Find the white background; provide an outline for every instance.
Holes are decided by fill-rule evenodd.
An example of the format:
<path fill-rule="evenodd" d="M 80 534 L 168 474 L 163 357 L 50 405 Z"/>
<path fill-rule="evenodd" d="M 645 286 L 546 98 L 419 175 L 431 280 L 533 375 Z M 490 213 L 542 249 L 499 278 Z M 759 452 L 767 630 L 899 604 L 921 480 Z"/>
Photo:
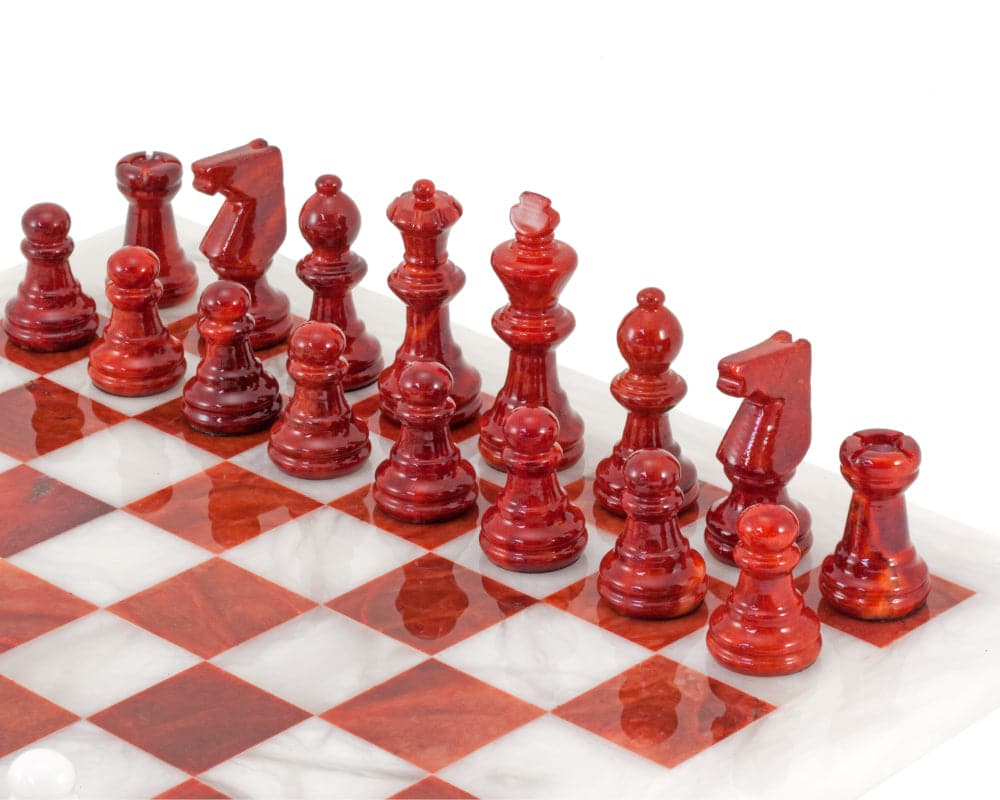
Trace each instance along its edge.
<path fill-rule="evenodd" d="M 281 252 L 297 260 L 307 251 L 294 222 L 317 174 L 336 172 L 365 220 L 354 248 L 370 262 L 365 286 L 386 293 L 385 277 L 402 255 L 399 234 L 384 218 L 386 204 L 420 177 L 429 177 L 466 207 L 451 236 L 451 256 L 469 278 L 452 305 L 453 320 L 484 331 L 505 297 L 488 264 L 491 248 L 512 235 L 506 214 L 523 189 L 546 193 L 564 218 L 558 235 L 577 249 L 581 264 L 563 296 L 579 327 L 559 350 L 559 362 L 608 379 L 622 368 L 614 331 L 642 286 L 659 285 L 685 328 L 686 344 L 675 365 L 691 388 L 679 410 L 725 427 L 738 403 L 715 390 L 716 362 L 784 328 L 813 342 L 814 438 L 808 460 L 834 470 L 842 437 L 861 427 L 894 426 L 916 437 L 925 452 L 922 472 L 909 499 L 985 530 L 996 530 L 997 374 L 994 277 L 1000 254 L 1000 9 L 990 3 L 924 2 L 605 4 L 300 3 L 77 4 L 50 2 L 5 4 L 0 12 L 0 90 L 3 96 L 0 264 L 19 263 L 20 215 L 30 204 L 48 199 L 68 207 L 78 239 L 123 223 L 125 207 L 112 174 L 118 157 L 138 149 L 166 149 L 186 163 L 262 136 L 284 151 L 290 232 Z M 997 714 L 872 793 L 871 798 L 985 789 L 1000 720 Z M 207 225 L 221 202 L 193 191 L 187 179 L 174 211 Z"/>

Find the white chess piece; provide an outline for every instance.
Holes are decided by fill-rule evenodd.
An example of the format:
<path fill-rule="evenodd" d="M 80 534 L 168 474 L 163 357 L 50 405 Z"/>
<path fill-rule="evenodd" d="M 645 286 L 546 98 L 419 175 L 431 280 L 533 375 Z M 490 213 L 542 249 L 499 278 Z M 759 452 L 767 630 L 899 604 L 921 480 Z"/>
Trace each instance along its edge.
<path fill-rule="evenodd" d="M 7 780 L 10 800 L 76 800 L 77 797 L 73 790 L 76 783 L 76 774 L 72 763 L 63 755 L 53 750 L 44 748 L 35 748 L 22 753 L 10 764 Z"/>

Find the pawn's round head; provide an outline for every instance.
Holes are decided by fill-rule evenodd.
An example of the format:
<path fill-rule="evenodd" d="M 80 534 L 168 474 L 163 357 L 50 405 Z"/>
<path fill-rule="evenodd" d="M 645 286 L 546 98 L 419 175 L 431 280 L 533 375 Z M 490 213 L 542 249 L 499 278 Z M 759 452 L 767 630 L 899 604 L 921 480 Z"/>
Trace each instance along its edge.
<path fill-rule="evenodd" d="M 620 352 L 632 368 L 644 371 L 659 372 L 669 367 L 680 351 L 683 340 L 682 328 L 675 315 L 664 306 L 665 296 L 659 288 L 649 287 L 640 291 L 637 296 L 637 306 L 624 317 L 618 329 L 617 339 Z"/>
<path fill-rule="evenodd" d="M 159 257 L 152 251 L 142 246 L 125 246 L 114 252 L 108 259 L 107 272 L 109 280 L 114 284 L 124 289 L 138 289 L 150 287 L 158 277 L 160 269 Z"/>
<path fill-rule="evenodd" d="M 418 361 L 408 365 L 400 372 L 398 386 L 403 401 L 411 405 L 429 408 L 444 407 L 452 389 L 453 381 L 450 371 L 442 364 L 432 361 Z"/>
<path fill-rule="evenodd" d="M 627 459 L 624 469 L 625 490 L 636 496 L 647 497 L 665 496 L 676 492 L 680 476 L 680 466 L 678 460 L 666 450 L 650 448 L 636 451 Z"/>
<path fill-rule="evenodd" d="M 35 748 L 22 752 L 10 765 L 7 779 L 8 789 L 14 798 L 60 798 L 69 796 L 76 784 L 76 774 L 73 765 L 68 758 L 56 751 L 46 748 Z"/>
<path fill-rule="evenodd" d="M 202 294 L 199 303 L 199 310 L 202 315 L 214 320 L 222 322 L 235 322 L 248 314 L 251 303 L 251 297 L 248 289 L 242 285 L 233 281 L 219 280 L 209 285 Z"/>
<path fill-rule="evenodd" d="M 28 208 L 22 216 L 22 229 L 27 240 L 36 245 L 45 245 L 58 244 L 67 238 L 71 222 L 68 212 L 62 207 L 54 203 L 39 203 Z"/>
<path fill-rule="evenodd" d="M 546 454 L 556 445 L 559 432 L 559 423 L 554 413 L 545 407 L 537 406 L 523 406 L 514 410 L 508 417 L 504 427 L 504 434 L 507 445 L 516 453 L 532 456 Z"/>
<path fill-rule="evenodd" d="M 321 176 L 315 181 L 316 191 L 304 204 L 299 215 L 299 227 L 305 239 L 314 248 L 322 247 L 334 250 L 343 250 L 351 245 L 359 233 L 361 222 L 360 212 L 353 200 L 341 191 L 342 181 L 337 175 L 326 174 Z"/>
<path fill-rule="evenodd" d="M 751 551 L 780 552 L 787 549 L 793 545 L 798 535 L 799 523 L 794 513 L 788 508 L 781 505 L 762 503 L 747 508 L 740 516 L 738 522 L 738 534 L 741 544 Z"/>
<path fill-rule="evenodd" d="M 291 337 L 288 354 L 291 359 L 319 366 L 336 364 L 346 349 L 346 337 L 340 328 L 332 323 L 316 321 L 308 321 L 297 328 Z"/>

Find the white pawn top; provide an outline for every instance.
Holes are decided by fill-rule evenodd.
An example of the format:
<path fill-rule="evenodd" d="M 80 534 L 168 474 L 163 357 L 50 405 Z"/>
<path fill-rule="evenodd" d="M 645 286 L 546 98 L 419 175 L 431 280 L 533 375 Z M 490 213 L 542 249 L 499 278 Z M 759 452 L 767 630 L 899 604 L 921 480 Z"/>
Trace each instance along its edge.
<path fill-rule="evenodd" d="M 74 789 L 76 782 L 76 772 L 70 760 L 56 751 L 45 748 L 35 748 L 22 753 L 10 764 L 7 779 L 10 800 L 76 800 Z"/>

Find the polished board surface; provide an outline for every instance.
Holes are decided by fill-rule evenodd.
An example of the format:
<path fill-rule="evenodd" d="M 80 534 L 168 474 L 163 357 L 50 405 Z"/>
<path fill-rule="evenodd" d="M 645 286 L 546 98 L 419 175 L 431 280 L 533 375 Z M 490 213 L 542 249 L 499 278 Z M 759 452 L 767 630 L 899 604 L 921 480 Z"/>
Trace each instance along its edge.
<path fill-rule="evenodd" d="M 144 399 L 107 396 L 87 379 L 86 350 L 42 356 L 0 342 L 0 495 L 4 500 L 0 547 L 0 775 L 23 748 L 47 745 L 67 755 L 77 767 L 79 797 L 661 797 L 843 797 L 861 793 L 1000 704 L 1000 677 L 989 656 L 1000 647 L 997 539 L 911 507 L 910 534 L 934 575 L 927 608 L 892 624 L 843 618 L 819 601 L 817 567 L 842 534 L 850 490 L 840 477 L 804 465 L 790 487 L 813 514 L 814 545 L 796 570 L 797 582 L 821 617 L 824 646 L 816 664 L 798 675 L 765 679 L 738 675 L 718 666 L 705 649 L 706 620 L 734 582 L 737 572 L 705 553 L 704 511 L 727 487 L 714 453 L 722 432 L 674 411 L 674 433 L 704 481 L 698 505 L 682 517 L 683 533 L 706 558 L 710 584 L 705 606 L 690 616 L 660 623 L 617 616 L 597 595 L 596 568 L 623 524 L 594 503 L 593 470 L 620 436 L 625 413 L 608 393 L 608 376 L 592 378 L 561 369 L 561 382 L 587 424 L 585 457 L 560 477 L 586 516 L 590 540 L 579 562 L 564 570 L 539 574 L 509 573 L 488 562 L 478 545 L 479 518 L 505 479 L 478 456 L 474 424 L 454 437 L 481 477 L 478 507 L 441 525 L 419 526 L 398 522 L 374 508 L 370 495 L 373 470 L 388 453 L 395 428 L 379 414 L 373 386 L 347 394 L 371 424 L 373 453 L 357 474 L 313 482 L 285 475 L 268 460 L 266 435 L 218 438 L 190 432 L 180 418 L 179 388 Z M 398 301 L 357 289 L 358 311 L 387 353 L 401 342 L 404 308 Z M 79 242 L 71 264 L 85 291 L 103 299 L 104 263 L 123 238 L 120 230 Z M 456 328 L 455 337 L 491 393 L 503 384 L 508 353 L 498 340 Z M 189 377 L 197 363 L 193 299 L 163 312 L 164 320 L 186 343 Z M 291 296 L 293 313 L 308 314 L 310 296 L 287 259 L 277 258 L 269 277 Z M 260 354 L 289 395 L 282 348 Z M 194 254 L 203 229 L 179 220 L 180 242 Z M 21 271 L 0 272 L 0 296 L 11 297 Z M 384 281 L 385 266 L 372 268 L 368 281 Z M 202 286 L 214 277 L 198 256 Z M 494 279 L 478 266 L 476 280 Z"/>

